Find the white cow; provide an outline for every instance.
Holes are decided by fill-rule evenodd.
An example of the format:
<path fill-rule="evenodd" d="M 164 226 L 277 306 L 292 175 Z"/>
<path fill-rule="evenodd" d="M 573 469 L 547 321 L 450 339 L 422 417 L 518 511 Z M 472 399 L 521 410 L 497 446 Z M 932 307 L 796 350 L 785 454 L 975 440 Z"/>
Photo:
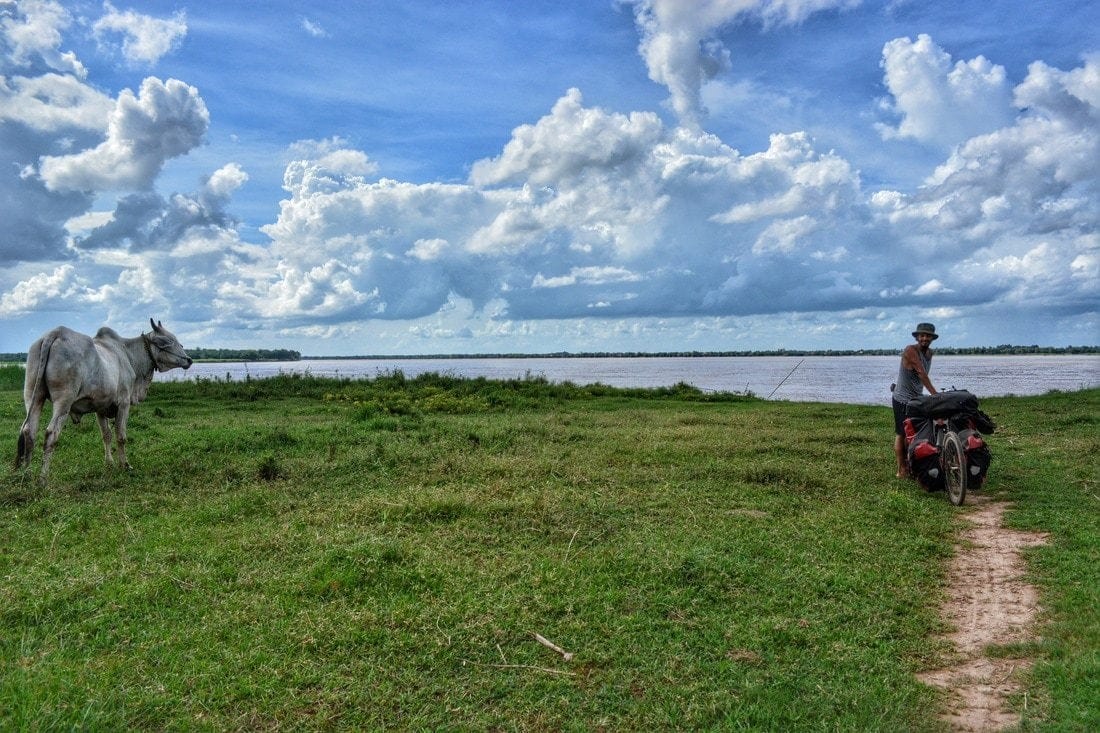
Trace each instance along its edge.
<path fill-rule="evenodd" d="M 22 426 L 18 441 L 17 468 L 29 466 L 43 406 L 48 399 L 53 403 L 52 417 L 46 429 L 41 476 L 45 480 L 52 455 L 67 415 L 77 424 L 85 413 L 95 412 L 102 435 L 108 465 L 113 462 L 109 421 L 113 419 L 117 440 L 119 466 L 129 468 L 125 453 L 126 427 L 130 406 L 140 402 L 145 398 L 155 370 L 166 371 L 176 367 L 189 368 L 193 362 L 173 334 L 151 319 L 152 332 L 132 338 L 122 338 L 112 329 L 103 326 L 92 338 L 62 326 L 47 332 L 30 347 L 27 359 L 24 399 L 27 416 Z"/>

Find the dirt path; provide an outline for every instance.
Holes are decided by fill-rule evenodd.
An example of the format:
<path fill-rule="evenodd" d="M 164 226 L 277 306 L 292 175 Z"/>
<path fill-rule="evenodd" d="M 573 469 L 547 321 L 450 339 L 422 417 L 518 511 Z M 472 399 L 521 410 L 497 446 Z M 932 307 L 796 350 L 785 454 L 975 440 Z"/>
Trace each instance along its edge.
<path fill-rule="evenodd" d="M 948 691 L 952 702 L 944 720 L 954 731 L 999 731 L 1019 723 L 1019 717 L 1007 705 L 1008 697 L 1022 693 L 1021 676 L 1032 664 L 1028 658 L 991 658 L 985 654 L 987 646 L 1017 643 L 1031 639 L 1038 598 L 1036 589 L 1022 580 L 1025 567 L 1020 554 L 1021 549 L 1046 543 L 1046 535 L 1002 528 L 1002 518 L 1007 504 L 975 496 L 975 508 L 967 515 L 972 524 L 962 536 L 950 569 L 948 596 L 941 614 L 956 631 L 947 636 L 955 645 L 959 661 L 950 667 L 921 674 L 921 681 Z"/>

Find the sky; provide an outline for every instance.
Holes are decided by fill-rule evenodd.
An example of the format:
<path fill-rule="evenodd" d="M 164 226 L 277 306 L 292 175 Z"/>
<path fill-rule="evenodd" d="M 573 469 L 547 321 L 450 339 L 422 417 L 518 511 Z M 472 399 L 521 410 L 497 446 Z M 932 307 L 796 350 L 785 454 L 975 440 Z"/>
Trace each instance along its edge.
<path fill-rule="evenodd" d="M 1100 5 L 1092 0 L 609 0 L 372 0 L 368 2 L 72 2 L 0 0 L 0 352 L 22 352 L 44 331 L 61 324 L 89 333 L 106 324 L 129 337 L 157 319 L 192 348 L 292 348 L 308 356 L 901 348 L 918 322 L 934 322 L 946 346 L 1100 345 Z"/>

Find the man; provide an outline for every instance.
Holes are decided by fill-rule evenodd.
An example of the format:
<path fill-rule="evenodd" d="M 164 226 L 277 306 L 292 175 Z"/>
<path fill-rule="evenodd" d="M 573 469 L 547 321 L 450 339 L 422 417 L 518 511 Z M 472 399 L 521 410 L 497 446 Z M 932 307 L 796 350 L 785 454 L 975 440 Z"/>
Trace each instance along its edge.
<path fill-rule="evenodd" d="M 937 390 L 931 382 L 929 375 L 933 353 L 930 348 L 931 342 L 938 338 L 933 323 L 920 323 L 912 334 L 917 343 L 907 346 L 903 351 L 896 385 L 893 388 L 893 408 L 895 424 L 895 451 L 897 463 L 897 478 L 903 478 L 909 475 L 905 451 L 904 429 L 903 422 L 905 418 L 906 406 L 909 401 L 922 395 L 922 389 L 926 388 L 930 394 L 936 394 Z"/>

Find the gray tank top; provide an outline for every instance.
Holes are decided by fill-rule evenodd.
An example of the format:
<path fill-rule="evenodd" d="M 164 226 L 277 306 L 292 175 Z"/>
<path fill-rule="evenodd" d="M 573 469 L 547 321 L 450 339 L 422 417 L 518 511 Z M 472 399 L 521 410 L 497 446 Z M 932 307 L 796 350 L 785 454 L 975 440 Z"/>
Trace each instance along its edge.
<path fill-rule="evenodd" d="M 900 366 L 897 380 L 893 395 L 895 401 L 905 404 L 911 400 L 921 396 L 923 392 L 923 385 L 916 370 L 907 368 Z M 931 362 L 931 355 L 926 356 L 919 348 L 917 352 L 926 374 L 930 374 Z"/>

